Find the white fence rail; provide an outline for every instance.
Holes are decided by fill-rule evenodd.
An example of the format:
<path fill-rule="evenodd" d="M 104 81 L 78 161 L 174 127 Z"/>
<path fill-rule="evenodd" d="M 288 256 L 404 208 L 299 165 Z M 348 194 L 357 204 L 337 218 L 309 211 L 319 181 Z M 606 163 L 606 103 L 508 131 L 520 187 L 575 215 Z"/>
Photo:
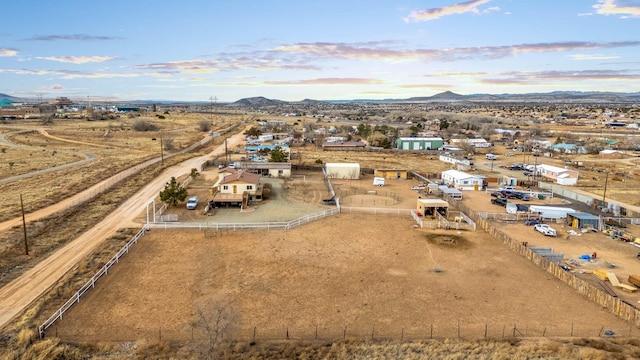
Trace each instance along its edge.
<path fill-rule="evenodd" d="M 231 231 L 254 230 L 268 230 L 281 229 L 288 230 L 307 223 L 326 217 L 339 214 L 341 210 L 337 207 L 320 212 L 308 215 L 286 222 L 271 222 L 249 223 L 189 223 L 159 222 L 147 224 L 150 228 L 159 229 L 194 229 L 203 230 L 207 229 L 214 230 L 227 230 Z"/>
<path fill-rule="evenodd" d="M 411 215 L 413 210 L 411 209 L 389 208 L 380 208 L 358 207 L 347 207 L 343 206 L 339 208 L 341 213 L 356 213 L 379 214 L 388 214 L 401 216 L 404 215 Z"/>
<path fill-rule="evenodd" d="M 89 290 L 94 287 L 97 280 L 108 273 L 109 268 L 119 262 L 119 259 L 127 253 L 128 253 L 130 247 L 137 243 L 137 242 L 145 233 L 148 229 L 147 227 L 143 227 L 140 231 L 129 240 L 103 267 L 68 300 L 45 321 L 39 328 L 40 339 L 44 337 L 45 331 L 57 321 L 62 319 L 64 313 L 70 309 L 74 305 L 79 302 L 81 297 Z"/>

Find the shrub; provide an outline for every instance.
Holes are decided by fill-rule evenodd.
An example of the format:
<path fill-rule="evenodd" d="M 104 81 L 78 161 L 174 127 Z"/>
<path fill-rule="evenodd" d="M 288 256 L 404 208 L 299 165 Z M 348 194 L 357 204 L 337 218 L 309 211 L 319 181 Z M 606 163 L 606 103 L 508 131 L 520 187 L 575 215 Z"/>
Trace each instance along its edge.
<path fill-rule="evenodd" d="M 132 125 L 132 129 L 135 131 L 154 131 L 159 130 L 157 126 L 153 124 L 141 119 L 138 119 L 134 121 Z"/>

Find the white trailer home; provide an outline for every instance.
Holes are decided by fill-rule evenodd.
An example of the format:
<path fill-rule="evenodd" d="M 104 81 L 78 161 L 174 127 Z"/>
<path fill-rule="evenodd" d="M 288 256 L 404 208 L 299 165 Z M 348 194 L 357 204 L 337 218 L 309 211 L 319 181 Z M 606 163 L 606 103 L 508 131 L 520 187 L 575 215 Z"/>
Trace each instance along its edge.
<path fill-rule="evenodd" d="M 328 178 L 341 179 L 360 179 L 360 167 L 359 163 L 326 163 L 325 168 Z"/>
<path fill-rule="evenodd" d="M 444 183 L 453 187 L 459 190 L 481 190 L 483 185 L 483 178 L 481 177 L 456 170 L 447 170 L 442 172 L 442 179 Z"/>

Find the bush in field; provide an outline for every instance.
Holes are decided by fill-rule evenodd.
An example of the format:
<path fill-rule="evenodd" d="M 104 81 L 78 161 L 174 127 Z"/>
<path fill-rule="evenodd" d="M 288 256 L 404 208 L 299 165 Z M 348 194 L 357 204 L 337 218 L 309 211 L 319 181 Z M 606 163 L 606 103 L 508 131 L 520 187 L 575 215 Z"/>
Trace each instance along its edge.
<path fill-rule="evenodd" d="M 132 129 L 135 131 L 154 131 L 159 130 L 157 126 L 145 120 L 139 119 L 138 119 L 134 121 L 132 125 Z"/>
<path fill-rule="evenodd" d="M 175 149 L 174 142 L 173 138 L 164 138 L 163 141 L 163 146 L 164 150 L 171 151 Z"/>
<path fill-rule="evenodd" d="M 205 119 L 202 119 L 199 124 L 199 127 L 200 131 L 205 132 L 207 132 L 211 130 L 212 129 L 211 124 L 211 122 Z"/>

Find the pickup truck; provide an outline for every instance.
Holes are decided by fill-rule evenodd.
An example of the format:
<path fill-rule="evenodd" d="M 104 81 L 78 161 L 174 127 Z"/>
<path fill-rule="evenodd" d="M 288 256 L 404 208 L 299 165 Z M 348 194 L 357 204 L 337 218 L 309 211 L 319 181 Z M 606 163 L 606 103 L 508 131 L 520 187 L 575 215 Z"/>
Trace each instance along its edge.
<path fill-rule="evenodd" d="M 556 230 L 550 227 L 549 225 L 545 224 L 536 224 L 533 229 L 541 233 L 546 236 L 550 236 L 555 237 L 557 236 Z"/>

